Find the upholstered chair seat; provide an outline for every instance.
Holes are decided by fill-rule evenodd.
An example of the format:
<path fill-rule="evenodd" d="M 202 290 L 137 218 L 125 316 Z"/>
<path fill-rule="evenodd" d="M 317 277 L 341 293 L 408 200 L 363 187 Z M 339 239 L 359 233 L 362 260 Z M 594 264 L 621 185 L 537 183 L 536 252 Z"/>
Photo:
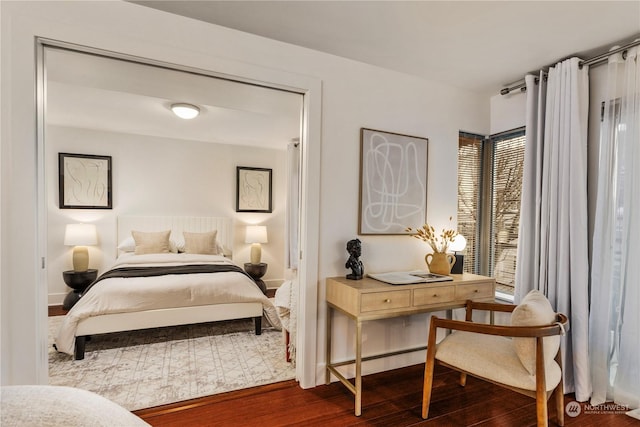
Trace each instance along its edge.
<path fill-rule="evenodd" d="M 536 377 L 528 372 L 523 366 L 514 349 L 512 339 L 499 336 L 489 335 L 460 331 L 456 331 L 440 344 L 437 347 L 435 358 L 445 364 L 456 367 L 476 377 L 517 388 L 534 391 L 536 390 Z M 558 364 L 553 360 L 545 367 L 546 381 L 546 392 L 555 389 L 562 377 L 561 370 Z"/>
<path fill-rule="evenodd" d="M 547 401 L 554 394 L 558 425 L 564 425 L 564 401 L 560 344 L 560 337 L 568 328 L 567 318 L 563 314 L 555 313 L 546 297 L 538 291 L 531 291 L 518 306 L 514 305 L 467 301 L 465 321 L 431 318 L 425 367 L 422 414 L 423 419 L 428 418 L 432 390 L 434 366 L 438 364 L 460 371 L 460 385 L 465 386 L 467 374 L 536 399 L 537 424 L 541 427 L 548 425 Z M 473 322 L 473 310 L 511 313 L 511 325 L 497 325 Z M 438 328 L 452 331 L 438 344 L 436 340 Z"/>

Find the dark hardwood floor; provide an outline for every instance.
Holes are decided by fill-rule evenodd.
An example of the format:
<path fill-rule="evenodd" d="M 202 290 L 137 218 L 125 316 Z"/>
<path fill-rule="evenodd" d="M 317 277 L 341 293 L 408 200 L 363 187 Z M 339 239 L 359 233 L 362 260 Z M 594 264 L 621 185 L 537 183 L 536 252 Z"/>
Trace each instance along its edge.
<path fill-rule="evenodd" d="M 497 426 L 532 427 L 536 425 L 535 400 L 470 377 L 465 388 L 457 384 L 458 376 L 455 372 L 437 366 L 429 420 L 421 420 L 422 387 L 424 364 L 396 370 L 365 376 L 363 380 L 363 413 L 359 418 L 353 415 L 354 396 L 339 382 L 304 390 L 293 380 L 135 411 L 134 413 L 153 426 L 163 427 L 206 426 L 311 426 L 333 427 L 344 426 L 379 426 L 383 427 L 426 426 Z M 581 414 L 575 417 L 565 416 L 565 426 L 573 427 L 640 426 L 640 422 L 623 414 Z M 67 314 L 60 305 L 49 308 L 49 316 Z M 550 426 L 556 426 L 555 409 L 549 408 L 552 414 Z M 572 395 L 565 395 L 565 404 L 575 400 Z"/>
<path fill-rule="evenodd" d="M 507 426 L 527 427 L 536 425 L 535 400 L 470 377 L 465 388 L 457 384 L 458 374 L 445 368 L 437 367 L 429 420 L 421 420 L 422 383 L 424 364 L 409 367 L 363 377 L 363 413 L 359 418 L 353 415 L 354 397 L 339 383 L 302 390 L 294 380 L 222 394 L 134 412 L 153 426 L 318 426 L 326 427 L 345 426 Z M 581 414 L 576 417 L 565 416 L 565 426 L 595 427 L 614 426 L 639 426 L 640 422 L 622 414 Z M 555 426 L 555 411 L 551 408 L 552 414 L 550 425 Z M 566 395 L 565 403 L 574 400 L 572 395 Z"/>

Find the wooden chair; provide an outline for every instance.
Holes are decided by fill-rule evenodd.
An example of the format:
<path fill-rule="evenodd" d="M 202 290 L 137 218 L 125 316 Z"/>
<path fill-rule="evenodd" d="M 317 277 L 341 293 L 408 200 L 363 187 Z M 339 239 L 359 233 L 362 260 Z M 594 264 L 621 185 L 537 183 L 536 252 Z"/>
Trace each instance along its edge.
<path fill-rule="evenodd" d="M 473 310 L 487 310 L 491 312 L 512 312 L 521 306 L 466 301 L 466 321 L 449 320 L 431 317 L 424 380 L 422 418 L 427 420 L 431 397 L 435 363 L 460 371 L 460 385 L 465 386 L 467 374 L 531 397 L 535 398 L 537 403 L 537 426 L 548 426 L 547 400 L 555 393 L 555 401 L 558 425 L 564 426 L 564 401 L 560 344 L 560 337 L 568 328 L 568 321 L 565 315 L 554 313 L 549 303 L 548 308 L 552 314 L 550 322 L 540 326 L 506 326 L 478 323 L 472 321 Z M 438 327 L 453 331 L 436 345 L 436 335 Z M 540 321 L 525 314 L 525 324 Z M 528 294 L 521 305 L 525 304 Z M 532 374 L 528 369 L 534 369 Z"/>

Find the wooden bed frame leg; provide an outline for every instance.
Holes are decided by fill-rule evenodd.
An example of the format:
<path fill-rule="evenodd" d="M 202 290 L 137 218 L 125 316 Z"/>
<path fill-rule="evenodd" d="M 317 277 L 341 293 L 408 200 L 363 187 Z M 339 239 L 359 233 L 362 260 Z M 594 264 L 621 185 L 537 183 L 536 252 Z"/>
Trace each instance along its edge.
<path fill-rule="evenodd" d="M 255 327 L 255 334 L 257 335 L 261 335 L 262 331 L 262 316 L 258 316 L 260 317 L 254 317 Z"/>
<path fill-rule="evenodd" d="M 86 337 L 84 336 L 77 336 L 75 342 L 75 360 L 83 360 L 85 355 L 85 349 Z"/>

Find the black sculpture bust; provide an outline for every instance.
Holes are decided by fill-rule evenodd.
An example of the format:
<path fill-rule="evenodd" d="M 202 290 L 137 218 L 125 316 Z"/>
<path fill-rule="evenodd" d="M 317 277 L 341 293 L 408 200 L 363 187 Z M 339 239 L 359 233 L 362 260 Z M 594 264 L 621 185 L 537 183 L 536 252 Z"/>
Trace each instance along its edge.
<path fill-rule="evenodd" d="M 349 252 L 350 256 L 345 265 L 345 268 L 350 268 L 352 272 L 346 276 L 347 279 L 358 280 L 362 279 L 364 274 L 364 269 L 362 261 L 358 260 L 361 254 L 361 241 L 358 239 L 353 239 L 347 242 L 346 249 Z"/>

